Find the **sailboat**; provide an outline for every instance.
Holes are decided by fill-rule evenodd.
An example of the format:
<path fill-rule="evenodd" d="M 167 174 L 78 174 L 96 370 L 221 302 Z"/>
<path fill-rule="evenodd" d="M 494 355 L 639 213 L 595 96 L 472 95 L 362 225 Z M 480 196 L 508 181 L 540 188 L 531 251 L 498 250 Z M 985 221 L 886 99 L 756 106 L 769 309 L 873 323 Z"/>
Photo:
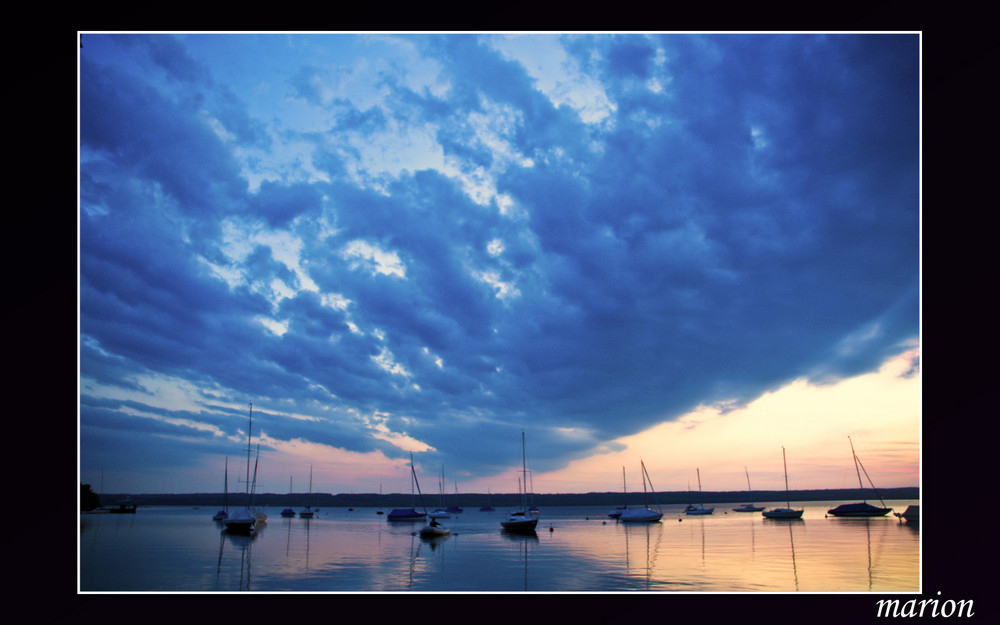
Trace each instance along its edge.
<path fill-rule="evenodd" d="M 764 510 L 764 506 L 756 506 L 752 503 L 748 503 L 740 506 L 735 507 L 731 510 L 738 512 L 756 512 Z M 747 479 L 748 485 L 748 491 L 751 495 L 752 500 L 752 490 L 750 485 L 750 481 L 748 471 L 746 466 L 745 471 Z"/>
<path fill-rule="evenodd" d="M 225 528 L 228 532 L 248 534 L 253 532 L 256 522 L 256 517 L 251 510 L 249 505 L 250 497 L 250 461 L 252 448 L 251 444 L 252 440 L 252 401 L 250 407 L 248 434 L 247 460 L 246 477 L 246 495 L 248 503 L 246 507 L 235 512 L 227 517 L 224 521 Z"/>
<path fill-rule="evenodd" d="M 488 487 L 488 504 L 480 508 L 480 511 L 487 512 L 496 510 L 492 505 L 492 497 L 490 491 Z"/>
<path fill-rule="evenodd" d="M 376 513 L 378 515 L 382 515 L 385 513 L 382 509 L 382 485 L 380 482 L 379 501 L 380 505 Z"/>
<path fill-rule="evenodd" d="M 281 516 L 287 518 L 291 518 L 295 516 L 295 511 L 289 506 L 281 511 Z M 291 500 L 293 492 L 292 483 L 292 476 L 290 476 L 289 495 Z"/>
<path fill-rule="evenodd" d="M 224 506 L 211 518 L 216 521 L 222 521 L 228 517 L 228 457 L 227 455 L 226 460 L 224 476 Z"/>
<path fill-rule="evenodd" d="M 310 469 L 309 494 L 309 499 L 307 499 L 307 504 L 305 510 L 299 511 L 299 518 L 313 518 L 314 512 L 308 502 L 311 501 L 311 495 L 312 481 L 313 469 L 311 464 Z"/>
<path fill-rule="evenodd" d="M 444 468 L 442 465 L 441 475 L 439 479 L 439 496 L 440 506 L 428 514 L 429 517 L 433 519 L 442 518 L 450 518 L 450 512 L 445 508 L 444 501 Z"/>
<path fill-rule="evenodd" d="M 883 507 L 877 507 L 867 503 L 867 501 L 847 504 L 843 504 L 827 511 L 828 514 L 840 517 L 875 517 L 884 516 L 891 512 L 892 508 L 884 507 L 884 502 L 879 495 Z M 851 447 L 852 452 L 859 481 L 859 488 L 864 489 L 861 479 L 861 471 L 863 468 L 854 450 L 852 440 L 848 437 Z M 879 494 L 872 483 L 872 489 Z M 866 477 L 868 477 L 866 470 L 865 472 Z"/>
<path fill-rule="evenodd" d="M 615 510 L 608 514 L 608 518 L 618 519 L 621 515 L 623 511 L 627 509 L 627 487 L 625 477 L 625 468 L 623 465 L 622 469 L 623 477 L 623 501 L 626 502 L 619 506 L 617 506 Z"/>
<path fill-rule="evenodd" d="M 437 519 L 432 517 L 427 525 L 421 528 L 419 533 L 422 538 L 435 538 L 450 535 L 451 530 L 442 525 Z M 424 515 L 427 515 L 426 507 L 423 503 L 422 493 L 419 486 L 419 482 L 416 475 L 411 453 L 411 471 L 413 482 L 416 486 L 417 492 L 420 498 L 421 504 L 424 509 Z"/>
<path fill-rule="evenodd" d="M 699 502 L 699 505 L 689 504 L 685 509 L 685 513 L 689 515 L 708 515 L 713 514 L 715 508 L 705 508 L 703 504 Z M 700 469 L 696 469 L 698 478 L 699 494 L 699 499 L 701 494 Z"/>
<path fill-rule="evenodd" d="M 426 509 L 424 513 L 419 512 L 413 507 L 408 508 L 395 508 L 391 510 L 387 516 L 387 521 L 393 522 L 398 521 L 421 522 L 425 520 L 427 516 Z M 413 467 L 413 458 L 411 452 L 411 495 L 415 498 L 415 494 L 413 490 L 416 480 L 415 471 Z"/>
<path fill-rule="evenodd" d="M 763 517 L 767 518 L 788 519 L 797 519 L 802 517 L 803 509 L 796 510 L 791 508 L 789 498 L 787 468 L 785 456 L 785 448 L 782 447 L 786 497 L 786 507 L 782 508 L 778 507 L 762 512 Z"/>
<path fill-rule="evenodd" d="M 642 459 L 640 462 L 643 479 L 644 501 L 644 506 L 642 509 L 634 508 L 623 510 L 617 520 L 623 522 L 659 522 L 663 515 L 658 503 L 656 512 L 648 507 L 648 503 L 646 487 L 647 479 L 650 485 L 650 490 L 653 490 L 655 500 L 655 490 L 652 485 Z"/>
<path fill-rule="evenodd" d="M 527 508 L 526 489 L 527 491 L 527 478 L 525 448 L 524 432 L 522 428 L 522 469 L 524 477 L 523 483 L 524 485 L 523 491 L 519 484 L 519 488 L 521 492 L 521 509 L 513 512 L 504 519 L 501 523 L 502 529 L 512 532 L 517 532 L 534 533 L 538 520 L 538 515 L 529 515 Z"/>
<path fill-rule="evenodd" d="M 445 510 L 449 513 L 456 514 L 465 512 L 460 506 L 456 505 L 451 505 L 453 506 L 448 506 Z M 458 494 L 457 483 L 455 483 L 455 494 L 457 500 Z M 442 472 L 442 490 L 443 488 L 443 484 L 444 478 Z"/>

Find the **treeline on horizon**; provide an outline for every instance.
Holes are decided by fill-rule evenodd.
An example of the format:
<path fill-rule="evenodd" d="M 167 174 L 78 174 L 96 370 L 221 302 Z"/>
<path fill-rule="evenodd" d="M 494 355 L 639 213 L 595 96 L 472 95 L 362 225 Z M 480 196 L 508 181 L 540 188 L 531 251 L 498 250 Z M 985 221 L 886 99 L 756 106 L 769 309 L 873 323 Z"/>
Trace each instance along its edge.
<path fill-rule="evenodd" d="M 469 493 L 424 495 L 422 500 L 408 493 L 379 494 L 375 493 L 261 493 L 253 495 L 253 505 L 261 506 L 362 507 L 433 507 L 455 505 L 472 510 L 487 505 L 504 508 L 520 506 L 520 495 L 513 493 Z M 747 491 L 713 491 L 693 493 L 687 491 L 657 492 L 649 495 L 649 502 L 664 505 L 697 503 L 710 504 L 783 502 L 787 499 L 793 502 L 814 501 L 919 499 L 919 487 L 879 489 L 878 494 L 869 489 L 823 489 L 790 491 L 786 494 L 784 490 L 755 490 L 749 498 Z M 642 505 L 643 493 L 590 492 L 573 494 L 531 494 L 529 503 L 536 506 L 592 506 Z M 141 494 L 122 494 L 98 494 L 101 506 L 115 505 L 124 498 L 129 498 L 138 505 L 222 506 L 226 500 L 225 493 Z M 244 506 L 250 502 L 246 493 L 229 493 L 228 506 Z"/>

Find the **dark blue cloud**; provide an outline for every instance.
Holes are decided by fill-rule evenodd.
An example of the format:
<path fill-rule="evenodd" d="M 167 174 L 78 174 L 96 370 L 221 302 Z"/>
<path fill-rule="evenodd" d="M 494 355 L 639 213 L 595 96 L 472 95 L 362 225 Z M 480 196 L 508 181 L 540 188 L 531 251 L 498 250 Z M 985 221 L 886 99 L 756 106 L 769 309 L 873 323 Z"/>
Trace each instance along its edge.
<path fill-rule="evenodd" d="M 225 70 L 197 57 L 177 38 L 121 42 L 129 62 L 81 59 L 80 369 L 87 395 L 82 425 L 89 454 L 137 427 L 148 437 L 179 427 L 127 416 L 133 406 L 97 399 L 99 384 L 139 390 L 138 375 L 157 374 L 185 380 L 204 391 L 203 408 L 182 416 L 233 430 L 217 405 L 259 404 L 270 437 L 301 438 L 352 450 L 404 453 L 366 430 L 353 415 L 382 413 L 390 430 L 426 442 L 453 468 L 488 475 L 519 454 L 511 428 L 532 426 L 535 469 L 554 468 L 605 443 L 713 402 L 746 402 L 802 375 L 825 382 L 875 369 L 919 333 L 919 86 L 917 37 L 886 35 L 566 36 L 565 49 L 592 80 L 576 87 L 582 95 L 597 84 L 613 107 L 604 121 L 585 121 L 573 99 L 556 103 L 525 67 L 475 35 L 406 37 L 439 71 L 432 86 L 414 87 L 415 75 L 384 69 L 370 80 L 382 98 L 364 108 L 336 89 L 337 71 L 298 55 L 277 76 L 261 76 L 294 101 L 280 127 L 249 110 L 254 94 L 227 83 Z M 442 171 L 437 151 L 421 166 L 401 172 L 364 172 L 366 151 L 392 131 L 431 137 L 447 160 Z M 275 229 L 297 238 L 302 249 L 295 268 L 262 236 Z M 486 180 L 508 199 L 479 203 L 466 190 L 470 179 Z M 398 272 L 380 272 L 378 252 L 392 256 Z M 134 69 L 150 61 L 168 72 L 147 75 Z M 590 435 L 566 439 L 555 428 L 576 428 Z M 328 179 L 302 175 L 305 160 Z M 257 189 L 246 180 L 263 159 Z M 500 109 L 504 122 L 479 124 Z"/>

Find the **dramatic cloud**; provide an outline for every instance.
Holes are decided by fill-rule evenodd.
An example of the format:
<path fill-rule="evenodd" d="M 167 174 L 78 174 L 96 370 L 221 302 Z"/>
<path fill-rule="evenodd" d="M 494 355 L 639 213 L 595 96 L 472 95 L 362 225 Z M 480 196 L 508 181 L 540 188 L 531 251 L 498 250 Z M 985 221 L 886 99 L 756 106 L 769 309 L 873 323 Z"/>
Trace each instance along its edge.
<path fill-rule="evenodd" d="M 919 41 L 916 35 L 84 35 L 80 59 L 80 300 L 81 462 L 100 467 L 107 447 L 132 449 L 131 463 L 184 464 L 238 448 L 249 401 L 270 448 L 301 441 L 400 458 L 417 448 L 467 475 L 488 475 L 506 468 L 520 428 L 531 428 L 534 469 L 546 471 L 703 405 L 738 407 L 798 378 L 826 384 L 873 370 L 911 347 L 919 329 Z M 139 451 L 170 445 L 170 455 Z"/>

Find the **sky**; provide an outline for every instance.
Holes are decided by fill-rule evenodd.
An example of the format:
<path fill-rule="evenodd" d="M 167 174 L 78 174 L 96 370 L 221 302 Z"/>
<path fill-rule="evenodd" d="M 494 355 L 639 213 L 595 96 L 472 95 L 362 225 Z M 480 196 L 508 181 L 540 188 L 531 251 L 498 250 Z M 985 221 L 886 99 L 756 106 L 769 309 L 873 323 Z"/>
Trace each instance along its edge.
<path fill-rule="evenodd" d="M 226 463 L 235 490 L 237 467 L 245 467 L 252 404 L 252 447 L 259 447 L 258 492 L 306 491 L 340 493 L 409 491 L 411 453 L 424 490 L 436 491 L 442 472 L 447 492 L 517 492 L 524 435 L 531 490 L 540 493 L 620 491 L 642 490 L 640 461 L 657 490 L 736 489 L 783 489 L 782 447 L 786 453 L 790 488 L 851 488 L 858 484 L 851 443 L 876 487 L 917 486 L 921 478 L 920 310 L 921 306 L 920 36 L 908 33 L 82 33 L 79 54 L 78 369 L 79 480 L 111 494 L 221 492 Z"/>

